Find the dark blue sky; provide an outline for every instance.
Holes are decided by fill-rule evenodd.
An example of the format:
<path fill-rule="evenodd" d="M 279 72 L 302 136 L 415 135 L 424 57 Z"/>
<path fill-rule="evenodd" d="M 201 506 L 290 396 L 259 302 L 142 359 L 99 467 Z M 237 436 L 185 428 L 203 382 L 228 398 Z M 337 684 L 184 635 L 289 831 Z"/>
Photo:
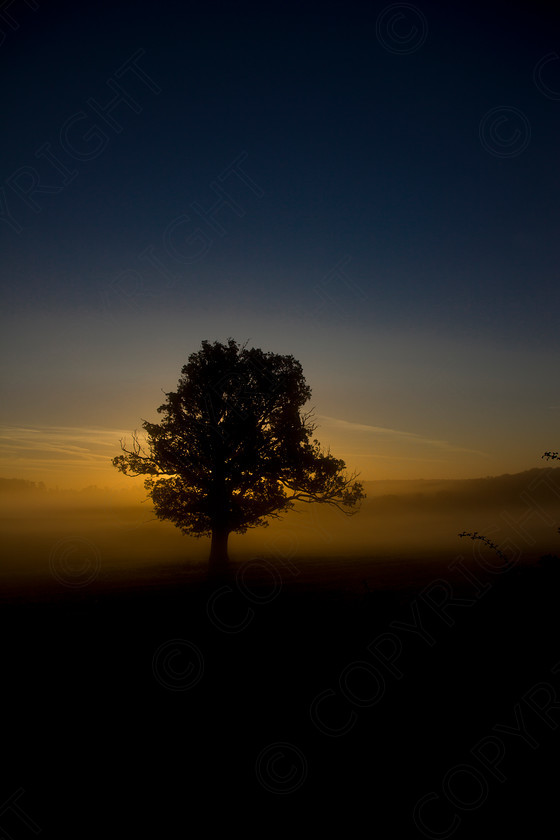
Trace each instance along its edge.
<path fill-rule="evenodd" d="M 13 4 L 0 18 L 1 105 L 4 129 L 0 138 L 0 267 L 3 295 L 7 398 L 2 420 L 9 428 L 56 426 L 132 427 L 162 386 L 174 386 L 182 363 L 205 339 L 234 337 L 301 358 L 321 414 L 361 426 L 380 427 L 492 455 L 508 433 L 498 464 L 522 467 L 559 425 L 557 392 L 559 223 L 560 13 L 533 5 L 520 12 L 509 4 L 385 3 L 354 4 L 98 3 L 89 8 L 31 1 Z M 413 475 L 491 472 L 501 468 L 489 458 L 488 467 L 447 462 L 406 467 Z M 367 477 L 375 478 L 381 465 L 366 443 L 355 457 L 372 457 Z"/>

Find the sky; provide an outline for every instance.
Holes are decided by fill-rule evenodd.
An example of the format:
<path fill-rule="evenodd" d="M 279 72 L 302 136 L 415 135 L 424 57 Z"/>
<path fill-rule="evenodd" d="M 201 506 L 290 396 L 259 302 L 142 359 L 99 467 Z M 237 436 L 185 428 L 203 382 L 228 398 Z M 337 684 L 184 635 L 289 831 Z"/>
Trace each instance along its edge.
<path fill-rule="evenodd" d="M 318 439 L 364 479 L 463 478 L 511 473 L 543 465 L 541 454 L 560 445 L 558 374 L 559 250 L 560 11 L 535 4 L 384 3 L 142 3 L 70 5 L 23 0 L 0 9 L 0 110 L 0 277 L 2 292 L 2 406 L 0 418 L 0 474 L 63 487 L 120 486 L 128 480 L 110 466 L 121 438 L 157 416 L 155 409 L 176 386 L 182 366 L 203 341 L 229 338 L 297 358 L 312 389 Z"/>

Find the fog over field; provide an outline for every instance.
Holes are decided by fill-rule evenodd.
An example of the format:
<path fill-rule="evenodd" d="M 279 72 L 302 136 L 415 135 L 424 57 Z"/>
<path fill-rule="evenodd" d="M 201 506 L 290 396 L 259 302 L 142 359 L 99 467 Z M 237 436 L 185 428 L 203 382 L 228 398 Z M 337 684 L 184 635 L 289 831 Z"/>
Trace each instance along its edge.
<path fill-rule="evenodd" d="M 397 585 L 399 563 L 438 562 L 445 566 L 461 555 L 467 558 L 482 549 L 479 542 L 459 538 L 460 531 L 477 532 L 489 538 L 512 558 L 535 558 L 558 550 L 557 526 L 560 521 L 560 468 L 546 468 L 492 478 L 438 481 L 434 480 L 364 482 L 367 498 L 358 513 L 349 517 L 329 505 L 300 505 L 281 519 L 271 520 L 269 526 L 230 536 L 230 556 L 234 566 L 252 566 L 253 572 L 295 581 L 332 579 L 343 588 L 357 579 L 362 585 L 382 563 L 390 570 Z M 70 590 L 115 579 L 128 580 L 131 586 L 170 575 L 193 579 L 205 575 L 210 541 L 185 536 L 172 524 L 157 520 L 142 489 L 110 491 L 92 487 L 78 491 L 54 490 L 33 482 L 4 479 L 0 480 L 2 549 L 1 576 L 5 592 L 26 582 L 41 586 L 41 581 Z"/>

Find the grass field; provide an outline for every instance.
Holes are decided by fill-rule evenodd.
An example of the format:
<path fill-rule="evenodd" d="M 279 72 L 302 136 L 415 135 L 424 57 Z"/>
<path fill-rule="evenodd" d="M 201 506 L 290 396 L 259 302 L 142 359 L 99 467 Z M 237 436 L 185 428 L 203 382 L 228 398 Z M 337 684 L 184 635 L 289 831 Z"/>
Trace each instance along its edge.
<path fill-rule="evenodd" d="M 209 829 L 240 824 L 250 833 L 305 820 L 310 831 L 339 820 L 343 830 L 354 833 L 365 816 L 372 830 L 387 823 L 396 836 L 432 836 L 460 818 L 455 836 L 475 836 L 483 827 L 497 831 L 513 825 L 535 826 L 555 802 L 556 776 L 547 763 L 556 753 L 558 711 L 548 696 L 558 681 L 556 574 L 529 563 L 495 576 L 478 571 L 477 587 L 448 573 L 445 563 L 381 561 L 362 579 L 366 557 L 358 574 L 345 575 L 342 561 L 323 564 L 323 582 L 311 562 L 300 580 L 269 584 L 257 563 L 241 578 L 212 583 L 168 574 L 129 584 L 125 579 L 41 599 L 5 603 L 2 610 L 4 697 L 4 789 L 24 789 L 27 810 L 46 837 L 95 836 L 133 836 L 141 825 L 163 836 L 177 836 L 202 819 Z M 419 800 L 437 793 L 415 816 Z"/>
<path fill-rule="evenodd" d="M 231 575 L 218 581 L 206 578 L 205 543 L 190 541 L 154 522 L 141 529 L 131 512 L 120 511 L 119 520 L 79 515 L 64 532 L 52 512 L 27 532 L 14 513 L 6 522 L 1 611 L 3 650 L 3 800 L 15 795 L 29 822 L 11 807 L 0 813 L 0 828 L 15 838 L 33 836 L 30 819 L 44 837 L 176 837 L 225 829 L 260 836 L 281 831 L 367 833 L 385 837 L 470 837 L 519 831 L 545 837 L 545 818 L 554 816 L 557 786 L 559 649 L 558 573 L 553 562 L 543 563 L 538 540 L 518 554 L 510 542 L 510 565 L 476 541 L 450 536 L 448 544 L 424 539 L 415 553 L 413 522 L 387 552 L 342 551 L 339 539 L 324 553 L 291 549 L 296 526 L 271 532 L 267 552 L 233 550 Z M 199 551 L 186 559 L 184 545 Z"/>

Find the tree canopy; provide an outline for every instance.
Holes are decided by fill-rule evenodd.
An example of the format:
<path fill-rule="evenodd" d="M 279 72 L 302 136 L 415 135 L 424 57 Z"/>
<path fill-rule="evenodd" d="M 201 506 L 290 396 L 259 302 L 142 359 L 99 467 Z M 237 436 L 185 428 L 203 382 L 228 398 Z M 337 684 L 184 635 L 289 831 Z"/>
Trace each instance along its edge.
<path fill-rule="evenodd" d="M 365 494 L 355 475 L 346 476 L 344 462 L 323 451 L 313 435 L 316 428 L 312 420 L 312 412 L 302 410 L 312 395 L 299 362 L 290 355 L 280 355 L 240 345 L 232 338 L 226 343 L 203 341 L 201 349 L 191 355 L 183 367 L 176 391 L 166 394 L 166 402 L 157 409 L 163 416 L 161 423 L 142 422 L 147 444 L 141 444 L 136 433 L 130 449 L 121 441 L 122 454 L 113 459 L 113 465 L 127 476 L 146 476 L 145 485 L 158 518 L 171 521 L 186 534 L 212 537 L 210 560 L 218 565 L 227 563 L 227 540 L 230 532 L 243 533 L 249 528 L 267 525 L 270 517 L 278 517 L 294 506 L 295 502 L 331 504 L 348 514 L 355 513 Z"/>

